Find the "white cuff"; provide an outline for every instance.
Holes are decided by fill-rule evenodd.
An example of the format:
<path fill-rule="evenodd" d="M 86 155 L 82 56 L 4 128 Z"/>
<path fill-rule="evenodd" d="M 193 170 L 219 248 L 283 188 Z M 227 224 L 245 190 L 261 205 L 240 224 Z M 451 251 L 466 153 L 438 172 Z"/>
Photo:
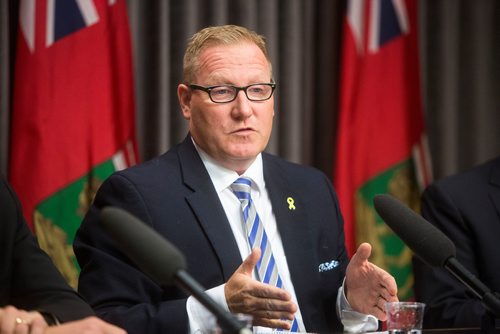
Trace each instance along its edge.
<path fill-rule="evenodd" d="M 189 329 L 188 333 L 197 334 L 213 333 L 213 329 L 217 327 L 216 317 L 192 296 L 187 299 L 186 308 L 189 320 Z M 206 291 L 206 292 L 216 303 L 220 305 L 229 312 L 229 309 L 225 297 L 224 290 L 225 284 L 223 284 Z"/>
<path fill-rule="evenodd" d="M 375 316 L 361 313 L 354 311 L 348 302 L 344 292 L 345 277 L 342 285 L 339 289 L 337 297 L 337 313 L 344 327 L 344 332 L 358 333 L 362 332 L 377 331 L 378 329 L 378 320 Z"/>

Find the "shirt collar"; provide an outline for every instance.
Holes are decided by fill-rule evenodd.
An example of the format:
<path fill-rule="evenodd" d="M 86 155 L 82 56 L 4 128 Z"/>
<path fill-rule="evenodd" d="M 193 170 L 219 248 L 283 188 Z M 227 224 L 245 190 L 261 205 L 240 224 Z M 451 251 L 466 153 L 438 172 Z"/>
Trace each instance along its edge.
<path fill-rule="evenodd" d="M 222 166 L 195 143 L 192 138 L 195 147 L 204 165 L 207 170 L 217 192 L 220 193 L 230 186 L 234 181 L 240 177 L 235 171 L 226 168 Z M 263 171 L 262 155 L 260 152 L 252 163 L 242 176 L 245 176 L 249 178 L 253 181 L 252 186 L 256 191 L 260 192 L 265 186 Z"/>

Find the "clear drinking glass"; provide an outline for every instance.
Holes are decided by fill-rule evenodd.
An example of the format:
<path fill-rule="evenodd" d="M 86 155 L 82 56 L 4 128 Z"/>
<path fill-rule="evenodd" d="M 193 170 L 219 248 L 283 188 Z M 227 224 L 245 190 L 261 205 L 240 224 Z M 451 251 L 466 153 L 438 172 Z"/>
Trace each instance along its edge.
<path fill-rule="evenodd" d="M 425 304 L 417 302 L 388 302 L 385 306 L 387 318 L 387 329 L 390 334 L 421 334 Z"/>

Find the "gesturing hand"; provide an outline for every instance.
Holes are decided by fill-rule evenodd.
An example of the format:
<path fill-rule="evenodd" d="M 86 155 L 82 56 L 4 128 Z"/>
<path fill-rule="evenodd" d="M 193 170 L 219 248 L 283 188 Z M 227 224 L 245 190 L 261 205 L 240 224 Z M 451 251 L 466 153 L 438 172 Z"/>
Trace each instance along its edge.
<path fill-rule="evenodd" d="M 245 259 L 241 265 L 230 278 L 226 284 L 224 292 L 229 308 L 232 313 L 244 313 L 253 315 L 253 325 L 275 328 L 290 329 L 291 322 L 286 320 L 293 320 L 297 307 L 291 300 L 291 296 L 285 290 L 266 284 L 257 281 L 252 278 L 252 273 L 261 253 L 260 249 L 257 248 L 252 250 L 251 254 Z"/>
<path fill-rule="evenodd" d="M 359 247 L 357 251 L 352 258 L 346 270 L 346 279 L 345 284 L 347 291 L 346 297 L 350 305 L 355 311 L 366 314 L 371 314 L 383 321 L 387 320 L 384 308 L 386 302 L 393 301 L 398 301 L 397 294 L 397 286 L 395 280 L 389 273 L 373 264 L 367 261 L 371 254 L 371 245 L 367 243 L 363 243 Z"/>

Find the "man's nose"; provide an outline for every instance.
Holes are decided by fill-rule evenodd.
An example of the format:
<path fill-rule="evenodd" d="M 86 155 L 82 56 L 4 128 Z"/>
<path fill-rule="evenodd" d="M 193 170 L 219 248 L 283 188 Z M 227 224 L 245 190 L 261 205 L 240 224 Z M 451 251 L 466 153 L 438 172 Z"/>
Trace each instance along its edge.
<path fill-rule="evenodd" d="M 233 111 L 237 117 L 249 117 L 252 113 L 251 101 L 248 99 L 244 91 L 240 89 L 237 93 L 237 95 L 235 101 L 235 105 L 233 109 Z"/>

